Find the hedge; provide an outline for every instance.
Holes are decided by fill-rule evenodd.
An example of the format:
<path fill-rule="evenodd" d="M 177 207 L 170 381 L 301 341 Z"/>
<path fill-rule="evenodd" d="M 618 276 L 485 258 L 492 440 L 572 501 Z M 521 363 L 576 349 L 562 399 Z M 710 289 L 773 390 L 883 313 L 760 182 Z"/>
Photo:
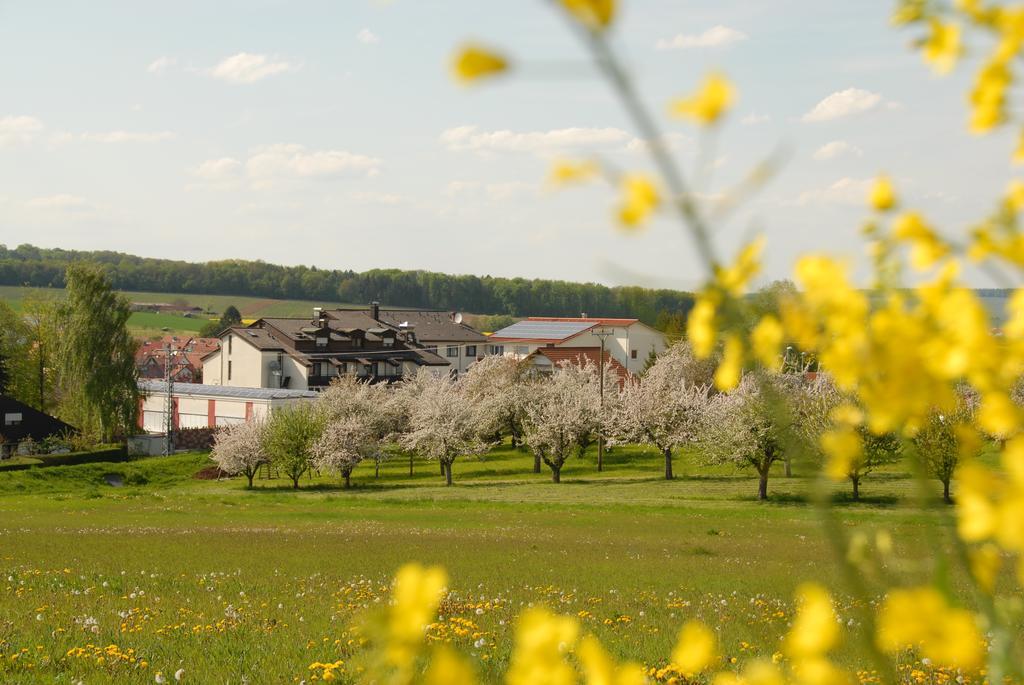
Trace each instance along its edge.
<path fill-rule="evenodd" d="M 27 455 L 23 458 L 11 459 L 16 463 L 4 463 L 8 460 L 0 461 L 0 471 L 22 470 L 30 468 L 105 462 L 123 462 L 129 459 L 126 448 L 122 445 L 104 445 L 91 450 L 58 454 L 34 455 Z"/>

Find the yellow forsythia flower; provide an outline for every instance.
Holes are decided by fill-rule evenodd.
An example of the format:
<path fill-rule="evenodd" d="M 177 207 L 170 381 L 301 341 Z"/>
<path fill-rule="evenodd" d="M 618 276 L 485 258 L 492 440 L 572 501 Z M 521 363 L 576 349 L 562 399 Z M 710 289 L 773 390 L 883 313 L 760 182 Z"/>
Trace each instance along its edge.
<path fill-rule="evenodd" d="M 760 256 L 766 241 L 762 235 L 743 247 L 738 254 L 733 264 L 728 266 L 715 268 L 715 277 L 722 289 L 734 296 L 741 296 L 745 291 L 751 279 L 759 273 L 761 269 Z"/>
<path fill-rule="evenodd" d="M 977 416 L 978 425 L 987 432 L 995 436 L 1006 437 L 1017 431 L 1020 426 L 1021 416 L 1020 410 L 1006 394 L 998 392 L 989 392 L 984 395 Z"/>
<path fill-rule="evenodd" d="M 930 34 L 922 46 L 924 60 L 931 64 L 936 73 L 945 74 L 952 70 L 962 52 L 962 47 L 960 39 L 960 28 L 957 24 L 945 23 L 934 17 L 929 20 Z"/>
<path fill-rule="evenodd" d="M 985 133 L 1005 121 L 1005 108 L 1006 92 L 1012 80 L 1007 57 L 997 54 L 984 65 L 978 73 L 974 87 L 970 94 L 970 103 L 972 107 L 970 122 L 970 130 L 974 133 Z"/>
<path fill-rule="evenodd" d="M 732 390 L 738 385 L 741 378 L 744 358 L 744 347 L 739 334 L 729 333 L 725 340 L 722 359 L 714 374 L 714 382 L 716 387 L 722 391 Z"/>
<path fill-rule="evenodd" d="M 600 170 L 599 164 L 591 160 L 576 162 L 563 160 L 555 162 L 552 168 L 550 177 L 552 182 L 558 185 L 587 181 L 596 176 Z"/>
<path fill-rule="evenodd" d="M 836 646 L 839 640 L 840 634 L 836 616 L 829 593 L 819 585 L 809 583 L 799 586 L 796 594 L 799 606 L 795 620 L 785 639 L 785 653 L 794 658 L 804 658 L 821 656 Z"/>
<path fill-rule="evenodd" d="M 1024 163 L 1024 131 L 1018 137 L 1018 142 L 1013 154 L 1012 161 L 1016 164 Z"/>
<path fill-rule="evenodd" d="M 873 184 L 870 191 L 868 200 L 871 207 L 878 211 L 887 211 L 891 209 L 896 205 L 897 201 L 895 190 L 889 176 L 882 175 L 877 178 Z"/>
<path fill-rule="evenodd" d="M 784 334 L 782 325 L 774 315 L 769 314 L 761 318 L 751 333 L 751 342 L 755 356 L 766 368 L 774 370 L 779 368 L 781 364 L 780 350 Z"/>
<path fill-rule="evenodd" d="M 502 73 L 508 69 L 508 63 L 505 57 L 487 48 L 473 44 L 469 44 L 460 49 L 453 62 L 452 70 L 456 79 L 464 83 L 469 83 L 487 77 Z"/>
<path fill-rule="evenodd" d="M 1018 213 L 1024 210 L 1024 181 L 1017 179 L 1012 179 L 1007 190 L 1005 199 L 1007 207 L 1013 212 Z"/>
<path fill-rule="evenodd" d="M 677 643 L 671 654 L 672 665 L 681 673 L 691 677 L 703 671 L 715 663 L 718 659 L 716 635 L 700 621 L 692 620 L 685 623 L 679 634 Z"/>
<path fill-rule="evenodd" d="M 735 87 L 722 73 L 714 72 L 705 77 L 704 81 L 698 90 L 691 95 L 673 100 L 670 106 L 671 111 L 676 117 L 691 119 L 702 125 L 708 125 L 716 123 L 729 109 L 736 98 Z"/>
<path fill-rule="evenodd" d="M 877 642 L 882 649 L 891 653 L 896 653 L 908 648 L 918 647 L 922 656 L 930 659 L 940 666 L 973 670 L 982 664 L 984 649 L 983 639 L 972 613 L 966 610 L 949 607 L 944 596 L 931 586 L 890 591 L 879 610 L 877 625 Z"/>
<path fill-rule="evenodd" d="M 600 30 L 610 25 L 614 17 L 616 6 L 616 0 L 560 0 L 561 4 L 577 21 L 594 30 Z"/>
<path fill-rule="evenodd" d="M 907 212 L 896 219 L 893 225 L 893 234 L 897 239 L 910 242 L 912 246 L 911 253 L 911 264 L 916 268 L 921 270 L 929 268 L 936 262 L 949 253 L 949 248 L 941 241 L 936 233 L 925 221 L 921 214 L 917 212 Z"/>
<path fill-rule="evenodd" d="M 1002 566 L 1003 560 L 999 547 L 994 544 L 989 543 L 969 552 L 970 569 L 972 574 L 983 591 L 989 594 L 993 593 L 997 576 Z"/>
<path fill-rule="evenodd" d="M 619 210 L 619 219 L 625 227 L 636 227 L 645 222 L 660 204 L 660 197 L 657 189 L 653 182 L 646 174 L 626 174 L 621 181 L 622 195 L 622 200 Z"/>

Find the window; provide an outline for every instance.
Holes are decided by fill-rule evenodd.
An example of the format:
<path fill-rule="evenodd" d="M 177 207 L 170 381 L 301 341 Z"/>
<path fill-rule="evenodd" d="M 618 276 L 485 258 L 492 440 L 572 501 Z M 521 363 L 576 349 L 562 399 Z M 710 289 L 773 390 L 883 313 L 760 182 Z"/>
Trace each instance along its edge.
<path fill-rule="evenodd" d="M 382 338 L 383 346 L 386 347 L 393 347 L 394 343 L 394 338 L 390 336 L 386 336 Z"/>
<path fill-rule="evenodd" d="M 475 357 L 477 354 L 477 345 L 468 345 L 465 352 L 467 357 Z"/>
<path fill-rule="evenodd" d="M 637 359 L 637 351 L 638 350 L 634 349 L 632 351 L 631 349 L 630 355 L 631 359 Z"/>
<path fill-rule="evenodd" d="M 449 345 L 447 346 L 446 357 L 458 357 L 458 346 Z"/>
<path fill-rule="evenodd" d="M 504 355 L 504 345 L 491 345 L 491 354 L 496 355 Z"/>
<path fill-rule="evenodd" d="M 18 412 L 14 413 L 6 413 L 4 416 L 4 426 L 16 426 L 21 424 L 23 419 L 22 414 L 23 413 Z"/>
<path fill-rule="evenodd" d="M 516 346 L 514 351 L 515 355 L 524 357 L 529 354 L 529 346 Z"/>
<path fill-rule="evenodd" d="M 328 344 L 328 337 L 322 336 L 318 336 L 316 339 L 316 346 L 319 348 L 325 348 Z"/>
<path fill-rule="evenodd" d="M 228 353 L 231 354 L 232 352 L 233 335 L 229 335 L 228 340 Z"/>
<path fill-rule="evenodd" d="M 232 378 L 232 363 L 229 359 L 228 363 L 227 372 L 227 379 L 230 381 Z"/>
<path fill-rule="evenodd" d="M 342 362 L 339 368 L 339 374 L 347 374 L 348 372 L 348 363 L 346 362 Z"/>

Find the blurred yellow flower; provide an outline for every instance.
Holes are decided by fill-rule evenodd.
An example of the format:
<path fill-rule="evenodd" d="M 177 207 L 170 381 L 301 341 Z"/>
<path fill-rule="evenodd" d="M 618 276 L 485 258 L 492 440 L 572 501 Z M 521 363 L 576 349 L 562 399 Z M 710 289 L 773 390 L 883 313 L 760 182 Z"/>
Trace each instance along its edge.
<path fill-rule="evenodd" d="M 952 70 L 961 54 L 962 50 L 959 25 L 951 23 L 944 23 L 937 18 L 933 17 L 929 21 L 930 34 L 923 43 L 922 47 L 924 60 L 929 63 L 937 73 L 944 74 Z"/>
<path fill-rule="evenodd" d="M 970 94 L 970 103 L 972 107 L 970 122 L 970 130 L 974 133 L 986 133 L 1004 121 L 1006 92 L 1012 80 L 1008 64 L 1008 58 L 997 54 L 980 69 L 976 78 L 975 85 Z"/>
<path fill-rule="evenodd" d="M 744 349 L 741 337 L 735 333 L 729 333 L 725 340 L 722 358 L 714 374 L 714 384 L 720 391 L 728 391 L 737 387 L 741 378 L 744 359 Z"/>
<path fill-rule="evenodd" d="M 915 211 L 911 211 L 900 216 L 893 222 L 893 234 L 897 239 L 911 243 L 911 262 L 914 267 L 922 270 L 930 267 L 949 253 L 949 248 L 938 236 L 934 230 L 925 221 L 921 214 Z"/>
<path fill-rule="evenodd" d="M 734 86 L 722 73 L 713 72 L 706 76 L 702 84 L 696 92 L 688 96 L 677 98 L 670 105 L 671 112 L 677 117 L 690 119 L 702 125 L 710 125 L 716 123 L 730 108 L 736 98 L 736 92 Z"/>
<path fill-rule="evenodd" d="M 447 646 L 443 646 L 433 652 L 429 666 L 422 681 L 426 685 L 449 685 L 454 683 L 470 685 L 477 682 L 473 669 L 467 661 Z"/>
<path fill-rule="evenodd" d="M 562 185 L 571 183 L 588 181 L 596 176 L 600 170 L 600 166 L 594 160 L 576 161 L 561 160 L 554 163 L 551 171 L 550 178 L 553 183 L 557 185 Z"/>
<path fill-rule="evenodd" d="M 515 644 L 506 678 L 507 685 L 534 685 L 540 683 L 552 685 L 571 685 L 576 683 L 575 669 L 565 661 L 565 655 L 575 647 L 579 630 L 577 621 L 570 617 L 556 615 L 543 608 L 532 608 L 520 615 L 515 632 Z"/>
<path fill-rule="evenodd" d="M 836 481 L 844 480 L 856 464 L 862 453 L 863 446 L 861 437 L 857 431 L 848 427 L 827 430 L 821 435 L 820 442 L 822 449 L 826 456 L 825 472 L 828 477 Z"/>
<path fill-rule="evenodd" d="M 794 658 L 800 658 L 821 656 L 836 646 L 840 636 L 837 620 L 830 596 L 826 590 L 819 585 L 809 583 L 799 586 L 796 594 L 799 605 L 795 619 L 785 639 L 784 648 L 785 653 Z"/>
<path fill-rule="evenodd" d="M 483 78 L 500 74 L 508 69 L 508 63 L 505 57 L 496 52 L 484 47 L 474 44 L 469 44 L 462 47 L 456 55 L 453 62 L 452 70 L 456 79 L 464 83 L 471 83 Z"/>
<path fill-rule="evenodd" d="M 647 681 L 643 668 L 637 664 L 629 663 L 618 666 L 603 648 L 599 640 L 591 635 L 587 635 L 580 643 L 577 653 L 578 659 L 582 667 L 587 685 L 644 685 Z"/>
<path fill-rule="evenodd" d="M 561 4 L 577 21 L 593 30 L 601 30 L 609 26 L 615 16 L 616 0 L 560 0 Z"/>
<path fill-rule="evenodd" d="M 660 203 L 660 198 L 657 188 L 649 176 L 639 173 L 625 174 L 621 181 L 622 199 L 618 214 L 620 222 L 627 227 L 636 227 L 645 222 L 658 207 Z"/>
<path fill-rule="evenodd" d="M 759 236 L 742 248 L 731 265 L 725 266 L 715 266 L 715 278 L 721 288 L 730 294 L 737 297 L 743 295 L 749 283 L 761 270 L 760 256 L 766 242 L 764 236 Z"/>
<path fill-rule="evenodd" d="M 983 638 L 970 611 L 950 607 L 942 594 L 932 587 L 891 590 L 879 610 L 877 625 L 877 642 L 885 652 L 896 653 L 909 648 L 919 648 L 921 655 L 932 660 L 936 665 L 964 669 L 973 669 L 982 665 L 984 650 Z"/>
<path fill-rule="evenodd" d="M 695 356 L 701 359 L 707 358 L 712 354 L 717 338 L 717 306 L 718 298 L 711 293 L 704 293 L 699 295 L 687 318 L 687 337 L 693 349 Z"/>
<path fill-rule="evenodd" d="M 672 665 L 681 673 L 691 677 L 700 673 L 718 661 L 717 642 L 715 635 L 709 628 L 699 621 L 692 620 L 685 623 L 679 634 L 676 645 L 671 654 Z"/>
<path fill-rule="evenodd" d="M 751 332 L 751 343 L 755 356 L 768 369 L 777 370 L 781 365 L 782 361 L 780 351 L 784 336 L 784 331 L 782 325 L 774 315 L 768 314 L 760 319 Z"/>
<path fill-rule="evenodd" d="M 893 208 L 897 204 L 897 199 L 894 187 L 889 177 L 883 174 L 877 178 L 872 185 L 868 198 L 870 206 L 874 209 L 880 211 L 887 211 Z"/>

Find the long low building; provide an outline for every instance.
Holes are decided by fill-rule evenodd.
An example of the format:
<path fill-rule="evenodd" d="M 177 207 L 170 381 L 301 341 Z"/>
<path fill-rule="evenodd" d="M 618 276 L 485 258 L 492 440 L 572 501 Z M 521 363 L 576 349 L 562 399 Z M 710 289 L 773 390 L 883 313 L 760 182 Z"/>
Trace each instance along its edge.
<path fill-rule="evenodd" d="M 214 427 L 228 425 L 266 417 L 273 411 L 300 402 L 313 401 L 318 395 L 315 391 L 274 388 L 252 388 L 201 384 L 181 383 L 172 385 L 171 408 L 174 429 Z M 164 433 L 167 426 L 168 395 L 167 385 L 164 381 L 140 380 L 138 384 L 143 396 L 140 400 L 139 428 L 150 433 Z"/>

